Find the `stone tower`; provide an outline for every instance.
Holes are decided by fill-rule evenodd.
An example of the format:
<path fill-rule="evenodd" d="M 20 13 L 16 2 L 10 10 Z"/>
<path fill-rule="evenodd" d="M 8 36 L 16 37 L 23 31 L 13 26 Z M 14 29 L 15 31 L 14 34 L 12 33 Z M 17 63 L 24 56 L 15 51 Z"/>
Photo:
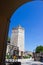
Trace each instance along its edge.
<path fill-rule="evenodd" d="M 18 26 L 17 27 L 12 29 L 11 40 L 11 45 L 17 46 L 19 49 L 19 57 L 21 54 L 21 52 L 24 52 L 24 30 L 20 25 Z"/>

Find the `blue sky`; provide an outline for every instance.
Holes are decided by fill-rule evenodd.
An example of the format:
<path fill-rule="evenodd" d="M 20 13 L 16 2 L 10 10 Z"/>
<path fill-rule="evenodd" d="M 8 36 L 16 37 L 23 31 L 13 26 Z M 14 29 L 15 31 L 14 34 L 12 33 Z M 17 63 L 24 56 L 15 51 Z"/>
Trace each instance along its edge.
<path fill-rule="evenodd" d="M 19 25 L 20 24 L 23 28 L 24 26 L 25 32 L 25 50 L 30 51 L 34 51 L 35 48 L 40 45 L 43 45 L 43 2 L 38 0 L 39 1 L 34 1 L 26 3 L 20 7 L 13 13 L 11 18 L 10 19 L 11 23 L 10 23 L 8 36 L 11 37 L 11 33 L 12 29 L 13 28 Z"/>

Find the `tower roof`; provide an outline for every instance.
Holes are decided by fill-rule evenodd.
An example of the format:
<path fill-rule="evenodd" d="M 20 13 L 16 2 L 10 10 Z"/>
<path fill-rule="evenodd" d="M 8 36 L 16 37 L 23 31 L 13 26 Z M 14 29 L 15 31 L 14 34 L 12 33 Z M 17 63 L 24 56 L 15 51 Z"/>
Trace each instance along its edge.
<path fill-rule="evenodd" d="M 18 28 L 22 28 L 20 24 L 16 27 Z"/>
<path fill-rule="evenodd" d="M 25 29 L 23 28 L 22 28 L 20 24 L 16 27 L 12 29 Z"/>

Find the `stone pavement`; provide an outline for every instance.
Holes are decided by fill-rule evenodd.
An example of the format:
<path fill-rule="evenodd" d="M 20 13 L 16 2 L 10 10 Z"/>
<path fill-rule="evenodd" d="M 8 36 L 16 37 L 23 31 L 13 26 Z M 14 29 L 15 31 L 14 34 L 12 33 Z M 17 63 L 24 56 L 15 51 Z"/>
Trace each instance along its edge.
<path fill-rule="evenodd" d="M 16 61 L 21 62 L 21 65 L 43 65 L 43 62 L 35 61 L 32 59 L 19 59 Z M 14 59 L 11 59 L 8 61 L 13 62 L 14 62 Z"/>

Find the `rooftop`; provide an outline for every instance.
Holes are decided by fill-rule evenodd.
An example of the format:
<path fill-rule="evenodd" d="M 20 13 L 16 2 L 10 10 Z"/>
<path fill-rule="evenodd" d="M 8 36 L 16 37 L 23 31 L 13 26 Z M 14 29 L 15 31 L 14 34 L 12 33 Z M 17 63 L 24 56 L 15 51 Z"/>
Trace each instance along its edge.
<path fill-rule="evenodd" d="M 21 25 L 16 26 L 18 27 L 13 28 L 13 30 L 16 29 L 23 29 L 25 28 L 21 27 Z"/>

